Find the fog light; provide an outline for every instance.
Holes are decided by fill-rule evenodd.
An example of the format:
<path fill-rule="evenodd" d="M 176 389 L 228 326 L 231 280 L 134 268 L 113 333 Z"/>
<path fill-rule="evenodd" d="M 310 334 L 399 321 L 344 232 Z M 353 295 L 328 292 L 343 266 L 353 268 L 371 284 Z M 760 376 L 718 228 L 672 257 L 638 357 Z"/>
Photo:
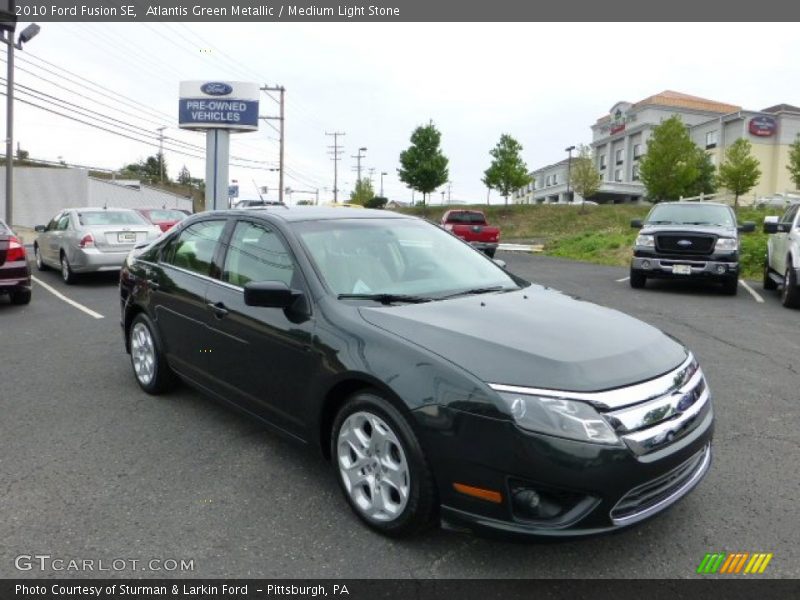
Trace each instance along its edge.
<path fill-rule="evenodd" d="M 641 268 L 649 270 L 652 266 L 650 261 L 648 260 L 643 260 L 641 263 Z"/>
<path fill-rule="evenodd" d="M 716 266 L 716 272 L 721 275 L 726 273 L 726 266 L 721 264 Z"/>
<path fill-rule="evenodd" d="M 541 494 L 531 489 L 523 488 L 514 491 L 513 496 L 514 509 L 521 517 L 531 519 L 551 519 L 559 515 L 563 512 L 563 508 L 558 504 L 546 498 Z"/>

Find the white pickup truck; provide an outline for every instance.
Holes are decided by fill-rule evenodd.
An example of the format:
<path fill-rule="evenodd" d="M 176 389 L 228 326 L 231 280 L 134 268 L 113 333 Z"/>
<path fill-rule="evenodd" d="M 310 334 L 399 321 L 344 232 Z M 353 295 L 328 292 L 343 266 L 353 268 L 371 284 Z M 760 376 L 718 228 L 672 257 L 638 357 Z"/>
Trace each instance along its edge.
<path fill-rule="evenodd" d="M 783 305 L 790 308 L 800 308 L 800 203 L 789 207 L 782 217 L 773 216 L 764 218 L 764 232 L 769 234 L 767 252 L 765 260 L 763 286 L 765 290 L 773 290 L 782 285 L 781 296 Z"/>

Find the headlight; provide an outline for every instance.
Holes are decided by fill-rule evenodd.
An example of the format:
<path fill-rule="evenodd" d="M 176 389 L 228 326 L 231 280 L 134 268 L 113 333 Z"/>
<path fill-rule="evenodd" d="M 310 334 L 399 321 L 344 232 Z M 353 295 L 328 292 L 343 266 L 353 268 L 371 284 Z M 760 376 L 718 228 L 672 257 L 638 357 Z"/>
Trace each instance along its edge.
<path fill-rule="evenodd" d="M 635 244 L 638 247 L 654 247 L 655 245 L 654 236 L 645 234 L 639 234 L 636 239 Z"/>
<path fill-rule="evenodd" d="M 619 445 L 621 442 L 610 426 L 592 406 L 583 402 L 556 398 L 506 393 L 498 394 L 504 400 L 517 424 L 522 428 L 531 431 L 582 441 L 613 445 Z"/>
<path fill-rule="evenodd" d="M 738 251 L 738 241 L 733 238 L 719 238 L 716 242 L 715 247 L 715 251 L 719 252 L 720 251 L 724 252 L 729 251 Z"/>

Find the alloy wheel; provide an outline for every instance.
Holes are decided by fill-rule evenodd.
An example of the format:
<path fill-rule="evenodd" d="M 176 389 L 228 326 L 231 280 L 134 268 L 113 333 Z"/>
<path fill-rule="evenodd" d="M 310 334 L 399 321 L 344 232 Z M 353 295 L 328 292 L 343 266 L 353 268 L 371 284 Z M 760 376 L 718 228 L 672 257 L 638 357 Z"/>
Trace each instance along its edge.
<path fill-rule="evenodd" d="M 410 489 L 410 474 L 405 452 L 398 437 L 385 421 L 372 412 L 361 411 L 348 416 L 340 428 L 337 440 L 337 455 L 339 470 L 344 485 L 354 505 L 367 519 L 377 522 L 391 522 L 402 514 L 408 502 Z"/>

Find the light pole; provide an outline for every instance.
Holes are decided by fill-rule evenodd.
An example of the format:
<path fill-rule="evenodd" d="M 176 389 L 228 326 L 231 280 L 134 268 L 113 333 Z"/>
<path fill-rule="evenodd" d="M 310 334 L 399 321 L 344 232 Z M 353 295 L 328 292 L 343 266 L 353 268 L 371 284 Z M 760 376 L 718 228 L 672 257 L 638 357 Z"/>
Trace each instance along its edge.
<path fill-rule="evenodd" d="M 361 162 L 364 157 L 362 153 L 367 151 L 367 147 L 359 147 L 358 150 L 358 154 L 351 157 L 357 159 L 357 183 L 361 181 Z"/>
<path fill-rule="evenodd" d="M 384 198 L 384 176 L 388 175 L 388 173 L 386 172 L 381 172 L 380 175 L 381 179 L 380 180 L 380 196 Z"/>
<path fill-rule="evenodd" d="M 15 48 L 21 50 L 23 45 L 35 37 L 40 31 L 39 24 L 30 24 L 19 34 L 18 41 L 14 43 L 14 32 L 16 24 L 16 16 L 11 20 L 5 15 L 9 14 L 14 15 L 14 1 L 0 2 L 0 13 L 3 17 L 3 21 L 0 26 L 3 35 L 2 39 L 8 46 L 7 61 L 7 102 L 6 127 L 7 131 L 6 146 L 6 179 L 5 184 L 6 198 L 5 215 L 8 225 L 12 227 L 13 217 L 13 139 L 14 53 Z"/>
<path fill-rule="evenodd" d="M 566 198 L 566 202 L 569 203 L 570 201 L 571 165 L 571 152 L 577 148 L 573 145 L 565 149 L 568 153 L 568 166 L 567 179 Z"/>

